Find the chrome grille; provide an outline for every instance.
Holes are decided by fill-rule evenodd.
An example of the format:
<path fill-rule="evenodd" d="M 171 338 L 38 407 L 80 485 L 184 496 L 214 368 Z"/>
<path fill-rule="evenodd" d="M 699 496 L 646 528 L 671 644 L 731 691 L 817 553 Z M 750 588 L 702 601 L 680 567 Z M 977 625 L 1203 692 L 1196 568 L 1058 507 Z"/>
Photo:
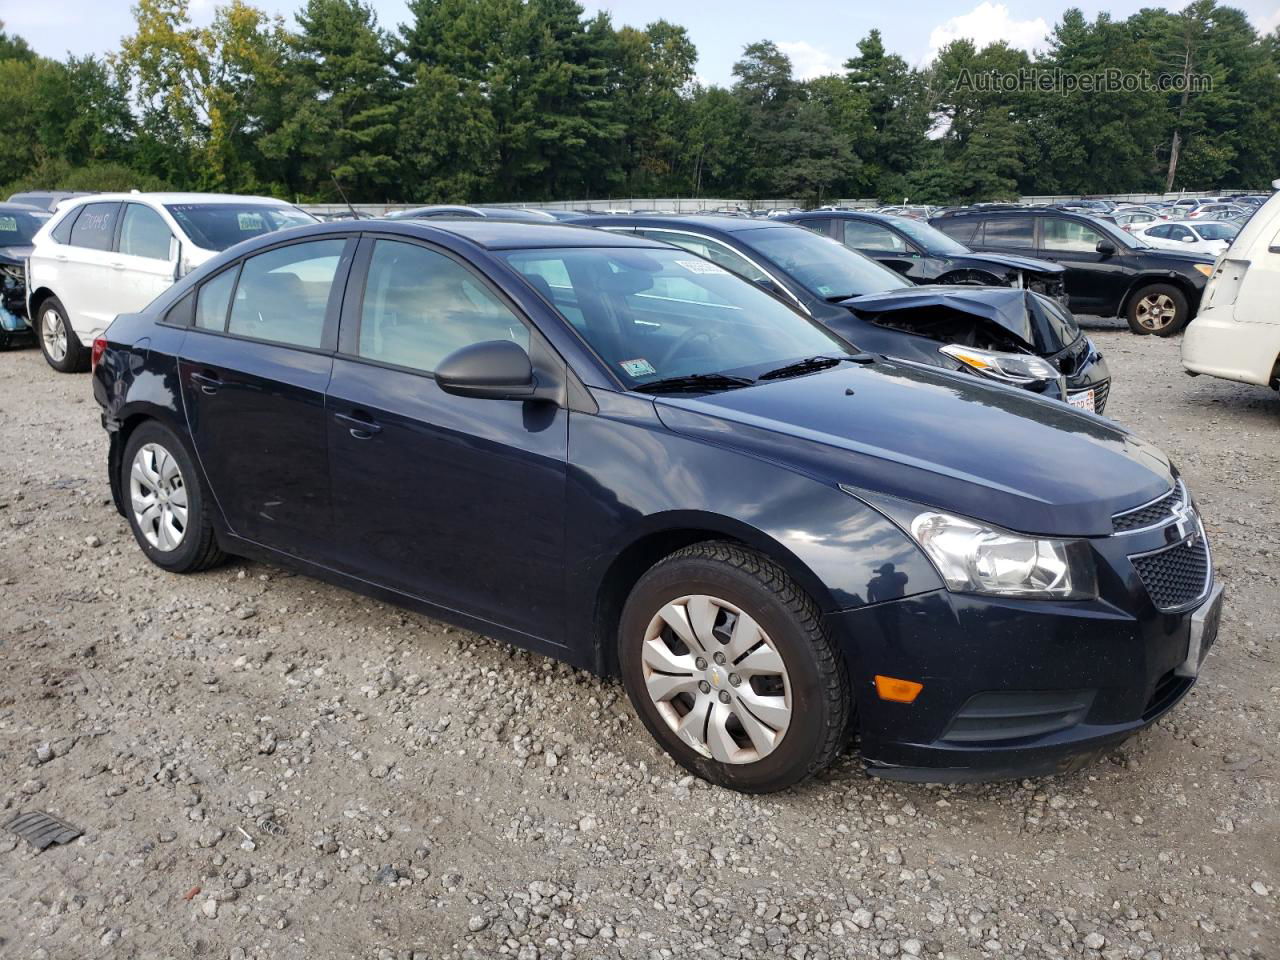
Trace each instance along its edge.
<path fill-rule="evenodd" d="M 1195 537 L 1156 552 L 1130 558 L 1154 605 L 1161 611 L 1171 612 L 1185 608 L 1202 598 L 1208 591 L 1210 582 L 1210 556 L 1207 542 L 1198 524 Z"/>
<path fill-rule="evenodd" d="M 1185 486 L 1179 480 L 1171 491 L 1160 498 L 1138 507 L 1113 515 L 1113 530 L 1117 533 L 1129 532 L 1163 524 L 1172 518 L 1177 510 L 1188 502 Z M 1095 394 L 1095 409 L 1100 408 L 1097 392 Z M 1103 404 L 1107 393 L 1103 391 Z"/>
<path fill-rule="evenodd" d="M 1104 380 L 1094 386 L 1094 397 L 1095 413 L 1103 414 L 1109 394 L 1110 384 L 1110 380 Z"/>

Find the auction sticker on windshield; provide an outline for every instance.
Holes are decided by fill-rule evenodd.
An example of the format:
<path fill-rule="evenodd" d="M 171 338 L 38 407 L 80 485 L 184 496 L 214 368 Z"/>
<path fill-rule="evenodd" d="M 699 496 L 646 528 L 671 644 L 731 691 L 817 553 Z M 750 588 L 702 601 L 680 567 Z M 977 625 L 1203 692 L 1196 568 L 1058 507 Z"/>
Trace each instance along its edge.
<path fill-rule="evenodd" d="M 682 259 L 675 262 L 692 273 L 707 275 L 724 275 L 729 272 L 721 267 L 713 263 L 702 260 L 684 260 Z"/>
<path fill-rule="evenodd" d="M 260 214 L 240 212 L 237 216 L 239 229 L 243 231 L 259 231 L 263 229 L 264 225 L 263 220 Z"/>
<path fill-rule="evenodd" d="M 656 370 L 647 359 L 640 358 L 635 359 L 620 361 L 620 365 L 627 374 L 633 378 L 638 378 L 656 373 Z"/>

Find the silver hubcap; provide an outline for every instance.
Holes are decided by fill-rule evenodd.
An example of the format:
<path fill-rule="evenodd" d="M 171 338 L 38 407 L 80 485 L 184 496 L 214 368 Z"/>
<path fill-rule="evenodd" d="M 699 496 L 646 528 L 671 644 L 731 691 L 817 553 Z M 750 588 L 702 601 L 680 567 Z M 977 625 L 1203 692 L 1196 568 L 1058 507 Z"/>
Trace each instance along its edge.
<path fill-rule="evenodd" d="M 1136 316 L 1140 325 L 1146 329 L 1153 330 L 1162 329 L 1174 321 L 1176 310 L 1172 298 L 1164 294 L 1153 294 L 1145 297 L 1139 301 L 1136 311 Z"/>
<path fill-rule="evenodd" d="M 51 359 L 61 362 L 65 357 L 67 352 L 67 336 L 64 323 L 59 313 L 52 308 L 48 308 L 43 311 L 41 319 L 41 333 L 45 351 Z"/>
<path fill-rule="evenodd" d="M 698 752 L 723 763 L 744 764 L 760 760 L 777 748 L 787 730 L 793 709 L 787 667 L 770 638 L 750 616 L 724 600 L 704 595 L 691 595 L 669 602 L 650 621 L 643 640 L 642 667 L 646 689 L 658 712 L 679 739 Z"/>
<path fill-rule="evenodd" d="M 130 497 L 135 520 L 147 541 L 156 549 L 167 552 L 177 548 L 182 541 L 187 526 L 188 508 L 187 490 L 176 459 L 165 448 L 150 442 L 139 449 L 131 465 L 130 478 Z"/>

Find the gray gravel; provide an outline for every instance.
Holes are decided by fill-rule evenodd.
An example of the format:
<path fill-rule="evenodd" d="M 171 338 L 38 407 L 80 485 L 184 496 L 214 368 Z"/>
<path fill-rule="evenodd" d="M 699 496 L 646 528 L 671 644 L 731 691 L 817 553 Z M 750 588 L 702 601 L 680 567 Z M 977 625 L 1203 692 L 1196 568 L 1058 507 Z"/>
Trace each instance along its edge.
<path fill-rule="evenodd" d="M 8 834 L 0 834 L 0 957 L 423 958 L 614 958 L 1075 957 L 1142 960 L 1280 957 L 1280 669 L 1280 401 L 1269 391 L 1182 375 L 1175 343 L 1105 329 L 1096 335 L 1117 376 L 1110 413 L 1170 450 L 1186 472 L 1206 517 L 1230 603 L 1202 682 L 1171 716 L 1084 772 L 1057 779 L 958 787 L 899 785 L 868 779 L 851 753 L 827 775 L 791 793 L 747 799 L 691 779 L 656 750 L 616 685 L 271 566 L 237 562 L 195 577 L 171 577 L 148 565 L 109 500 L 103 471 L 106 445 L 86 378 L 54 374 L 34 350 L 0 354 L 0 643 L 0 777 L 4 814 L 43 808 L 85 829 L 83 838 L 38 854 Z"/>

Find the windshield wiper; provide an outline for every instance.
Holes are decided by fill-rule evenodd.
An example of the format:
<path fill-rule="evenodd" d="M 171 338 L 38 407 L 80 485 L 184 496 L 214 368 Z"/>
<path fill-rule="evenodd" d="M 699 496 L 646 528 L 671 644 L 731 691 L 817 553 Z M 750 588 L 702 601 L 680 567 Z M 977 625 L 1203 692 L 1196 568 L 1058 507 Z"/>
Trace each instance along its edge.
<path fill-rule="evenodd" d="M 758 380 L 770 380 L 796 376 L 829 368 L 835 366 L 844 361 L 856 359 L 852 356 L 837 357 L 827 356 L 817 356 L 802 359 L 759 375 Z M 864 355 L 859 354 L 859 359 Z"/>
<path fill-rule="evenodd" d="M 755 381 L 749 378 L 717 373 L 702 373 L 664 378 L 638 385 L 632 389 L 638 392 L 656 393 L 667 392 L 705 392 L 732 389 L 752 385 Z"/>

